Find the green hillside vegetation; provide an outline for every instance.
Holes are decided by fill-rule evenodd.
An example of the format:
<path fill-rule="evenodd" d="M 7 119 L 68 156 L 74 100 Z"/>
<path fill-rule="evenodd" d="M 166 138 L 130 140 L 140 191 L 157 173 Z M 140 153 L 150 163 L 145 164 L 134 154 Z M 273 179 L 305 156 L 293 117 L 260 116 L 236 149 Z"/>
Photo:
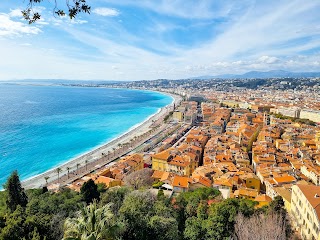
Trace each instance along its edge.
<path fill-rule="evenodd" d="M 27 190 L 26 192 L 21 188 L 20 181 L 15 181 L 15 186 L 0 193 L 0 239 L 9 240 L 21 239 L 32 240 L 80 239 L 78 240 L 119 239 L 171 240 L 227 239 L 231 236 L 235 239 L 245 239 L 244 233 L 254 234 L 256 240 L 272 234 L 284 237 L 276 239 L 287 239 L 291 234 L 291 230 L 287 220 L 286 212 L 283 207 L 283 202 L 281 198 L 276 198 L 268 207 L 256 209 L 257 202 L 241 199 L 231 199 L 223 200 L 218 190 L 211 188 L 200 188 L 190 192 L 183 193 L 170 199 L 165 196 L 161 190 L 156 196 L 147 189 L 134 190 L 126 187 L 113 188 L 94 194 L 98 199 L 91 200 L 88 192 L 78 193 L 69 189 L 61 189 L 58 193 L 48 192 L 46 188 L 42 189 Z M 268 224 L 272 226 L 267 229 L 274 229 L 262 231 L 260 227 L 253 227 L 247 223 L 247 231 L 243 232 L 243 223 L 256 221 L 262 224 Z M 12 201 L 9 206 L 9 199 L 15 199 L 16 208 L 12 209 Z M 27 196 L 27 204 L 23 205 L 25 198 L 16 198 L 16 196 Z"/>
<path fill-rule="evenodd" d="M 316 126 L 316 123 L 308 119 L 304 119 L 292 117 L 282 115 L 281 113 L 276 113 L 278 114 L 273 114 L 273 116 L 277 118 L 281 119 L 285 120 L 283 119 L 291 120 L 293 122 L 302 123 L 300 124 L 305 124 L 313 126 Z"/>

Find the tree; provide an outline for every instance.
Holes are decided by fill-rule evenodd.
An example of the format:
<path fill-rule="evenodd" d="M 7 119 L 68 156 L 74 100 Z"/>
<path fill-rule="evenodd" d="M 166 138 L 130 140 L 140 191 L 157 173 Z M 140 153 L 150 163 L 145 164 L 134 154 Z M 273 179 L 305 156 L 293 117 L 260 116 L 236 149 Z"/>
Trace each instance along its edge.
<path fill-rule="evenodd" d="M 102 206 L 108 204 L 108 203 L 112 203 L 111 208 L 112 212 L 116 215 L 120 214 L 119 213 L 119 209 L 120 209 L 127 194 L 131 192 L 132 191 L 128 188 L 126 187 L 123 187 L 119 188 L 111 188 L 101 195 L 100 205 Z"/>
<path fill-rule="evenodd" d="M 247 217 L 254 213 L 254 208 L 256 204 L 252 201 L 241 199 L 242 200 L 236 199 L 228 199 L 220 203 L 212 204 L 209 208 L 209 212 L 207 220 L 203 220 L 203 225 L 205 233 L 205 239 L 215 239 L 219 240 L 226 239 L 234 234 L 235 217 L 240 213 Z"/>
<path fill-rule="evenodd" d="M 46 185 L 48 185 L 48 180 L 50 177 L 49 176 L 45 176 L 44 178 L 46 182 Z"/>
<path fill-rule="evenodd" d="M 283 213 L 281 212 L 285 211 L 284 206 L 284 202 L 281 196 L 276 196 L 271 202 L 269 206 L 270 211 L 273 211 L 279 213 Z"/>
<path fill-rule="evenodd" d="M 179 238 L 178 224 L 177 223 L 176 219 L 172 217 L 165 217 L 157 215 L 151 217 L 148 223 L 148 227 L 152 230 L 149 232 L 151 232 L 153 236 L 149 237 L 149 239 L 166 240 L 175 240 Z"/>
<path fill-rule="evenodd" d="M 152 185 L 153 181 L 153 180 L 151 177 L 153 173 L 153 170 L 148 168 L 145 168 L 131 173 L 128 175 L 123 178 L 125 185 L 129 186 L 137 190 L 143 187 L 149 187 Z"/>
<path fill-rule="evenodd" d="M 28 200 L 27 196 L 22 187 L 21 184 L 18 173 L 17 171 L 14 171 L 8 179 L 6 184 L 4 186 L 8 193 L 7 196 L 6 206 L 13 212 L 15 211 L 18 205 L 19 205 L 24 208 L 27 206 Z"/>
<path fill-rule="evenodd" d="M 186 226 L 184 231 L 184 235 L 185 239 L 193 240 L 204 239 L 205 235 L 205 230 L 203 226 L 203 221 L 200 220 L 196 217 L 191 217 L 187 219 L 185 224 Z"/>
<path fill-rule="evenodd" d="M 6 225 L 5 227 L 1 229 L 0 235 L 0 239 L 22 239 L 19 237 L 27 235 L 26 234 L 25 229 L 23 225 L 24 225 L 26 219 L 26 215 L 24 210 L 23 209 L 19 204 L 16 209 L 11 214 L 6 217 Z"/>
<path fill-rule="evenodd" d="M 56 171 L 58 175 L 58 182 L 60 182 L 60 175 L 59 175 L 62 170 L 61 168 L 57 168 Z"/>
<path fill-rule="evenodd" d="M 69 177 L 70 167 L 66 167 L 67 171 L 67 177 L 69 180 Z"/>
<path fill-rule="evenodd" d="M 193 191 L 182 193 L 175 199 L 174 210 L 175 208 L 176 218 L 179 224 L 179 229 L 184 235 L 185 239 L 205 239 L 204 237 L 207 230 L 205 227 L 205 222 L 208 217 L 208 200 L 214 198 L 221 193 L 216 189 L 210 188 L 198 188 Z"/>
<path fill-rule="evenodd" d="M 99 202 L 100 198 L 100 194 L 97 186 L 92 179 L 91 179 L 84 183 L 80 190 L 82 196 L 85 202 L 88 204 L 92 203 L 94 199 L 98 200 Z"/>
<path fill-rule="evenodd" d="M 76 166 L 77 170 L 77 174 L 79 174 L 79 173 L 78 169 L 81 164 L 79 163 L 77 163 Z"/>
<path fill-rule="evenodd" d="M 134 191 L 128 194 L 127 194 L 120 209 L 120 218 L 122 218 L 126 224 L 125 231 L 123 235 L 123 239 L 133 240 L 138 239 L 150 240 L 159 239 L 163 240 L 166 239 L 178 239 L 178 224 L 176 220 L 173 216 L 172 208 L 168 207 L 163 201 L 157 201 L 157 196 L 148 191 Z"/>
<path fill-rule="evenodd" d="M 86 159 L 85 162 L 85 168 L 87 171 L 87 166 L 89 161 Z"/>
<path fill-rule="evenodd" d="M 40 234 L 39 233 L 36 227 L 35 227 L 33 232 L 32 233 L 32 239 L 30 240 L 41 240 Z"/>
<path fill-rule="evenodd" d="M 148 192 L 143 192 L 135 191 L 130 193 L 126 196 L 120 209 L 120 214 L 121 218 L 123 218 L 125 222 L 127 222 L 126 230 L 124 235 L 124 239 L 147 239 L 148 234 L 149 232 L 147 227 L 149 218 L 151 213 L 153 204 L 156 199 L 155 196 Z"/>
<path fill-rule="evenodd" d="M 234 240 L 245 240 L 266 239 L 283 240 L 287 239 L 286 236 L 286 223 L 282 221 L 282 218 L 280 214 L 269 214 L 265 215 L 261 214 L 256 214 L 249 218 L 240 213 L 235 219 L 235 227 Z"/>
<path fill-rule="evenodd" d="M 281 223 L 282 226 L 285 226 L 285 232 L 288 239 L 292 234 L 293 233 L 292 228 L 290 223 L 288 214 L 285 208 L 284 207 L 284 202 L 281 196 L 276 196 L 271 202 L 268 209 L 267 214 L 274 215 L 274 214 L 278 214 L 281 218 L 282 222 Z"/>
<path fill-rule="evenodd" d="M 110 209 L 110 203 L 98 209 L 96 202 L 94 202 L 86 207 L 82 209 L 77 218 L 69 218 L 65 221 L 64 226 L 64 240 L 106 240 L 116 239 L 122 229 L 122 225 L 116 222 L 113 214 Z"/>
<path fill-rule="evenodd" d="M 18 205 L 14 212 L 10 213 L 11 214 L 6 214 L 5 218 L 5 222 L 3 226 L 0 228 L 0 239 L 7 240 L 25 239 L 26 240 L 40 240 L 40 235 L 38 231 L 37 224 L 37 220 L 39 220 L 35 216 L 31 216 L 27 214 L 26 208 L 24 208 L 20 205 Z"/>
<path fill-rule="evenodd" d="M 43 194 L 42 195 L 41 191 L 32 190 L 28 190 L 29 202 L 26 209 L 27 216 L 26 221 L 29 224 L 28 222 L 33 221 L 41 237 L 41 240 L 45 239 L 48 240 L 62 239 L 63 235 L 63 223 L 67 217 L 74 217 L 76 212 L 80 210 L 84 206 L 81 203 L 81 195 L 73 190 L 67 188 L 63 188 L 57 193 L 48 192 Z"/>
<path fill-rule="evenodd" d="M 86 2 L 86 0 L 66 0 L 66 3 L 64 7 L 61 7 L 61 5 L 58 5 L 57 0 L 55 0 L 54 5 L 53 14 L 61 17 L 67 15 L 72 19 L 76 17 L 79 13 L 86 13 L 90 14 L 91 8 Z M 34 10 L 35 4 L 39 4 L 43 2 L 45 0 L 29 0 L 26 9 L 22 10 L 22 14 L 25 20 L 26 20 L 31 24 L 35 22 L 41 18 L 41 17 L 40 13 Z"/>

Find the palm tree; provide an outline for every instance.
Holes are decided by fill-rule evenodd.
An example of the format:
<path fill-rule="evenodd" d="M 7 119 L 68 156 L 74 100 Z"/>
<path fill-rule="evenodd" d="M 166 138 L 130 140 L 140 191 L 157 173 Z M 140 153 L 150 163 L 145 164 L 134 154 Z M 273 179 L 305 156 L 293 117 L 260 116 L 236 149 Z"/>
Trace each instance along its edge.
<path fill-rule="evenodd" d="M 79 163 L 77 163 L 76 166 L 77 170 L 77 174 L 79 174 L 78 169 L 81 164 Z"/>
<path fill-rule="evenodd" d="M 126 151 L 127 145 L 127 143 L 123 143 L 122 146 L 122 152 Z"/>
<path fill-rule="evenodd" d="M 89 161 L 86 159 L 85 162 L 85 167 L 87 171 L 87 165 Z"/>
<path fill-rule="evenodd" d="M 59 175 L 62 170 L 61 168 L 57 168 L 56 171 L 58 175 L 58 184 L 60 181 L 60 176 Z"/>
<path fill-rule="evenodd" d="M 69 180 L 69 175 L 70 167 L 66 167 L 67 171 L 67 177 Z"/>
<path fill-rule="evenodd" d="M 114 158 L 116 153 L 115 152 L 115 148 L 111 148 L 113 149 L 114 156 Z"/>
<path fill-rule="evenodd" d="M 110 208 L 110 203 L 100 208 L 97 208 L 97 204 L 95 200 L 93 203 L 88 206 L 83 208 L 78 214 L 78 218 L 67 218 L 64 224 L 64 236 L 63 240 L 111 240 L 115 239 L 122 229 L 122 225 L 116 222 L 113 214 Z"/>
<path fill-rule="evenodd" d="M 44 178 L 46 182 L 46 185 L 48 185 L 48 180 L 50 177 L 49 176 L 45 176 Z"/>

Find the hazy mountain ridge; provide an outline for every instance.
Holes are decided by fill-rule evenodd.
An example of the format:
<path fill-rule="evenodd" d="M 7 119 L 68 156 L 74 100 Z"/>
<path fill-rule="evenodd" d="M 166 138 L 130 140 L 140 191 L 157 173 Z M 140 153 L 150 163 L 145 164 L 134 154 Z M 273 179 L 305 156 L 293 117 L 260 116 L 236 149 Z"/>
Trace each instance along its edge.
<path fill-rule="evenodd" d="M 212 76 L 205 76 L 193 77 L 189 79 L 206 79 L 215 78 L 228 79 L 237 78 L 241 79 L 242 78 L 275 78 L 290 77 L 294 78 L 307 77 L 320 77 L 320 72 L 293 72 L 282 70 L 273 70 L 269 71 L 252 71 L 242 74 L 227 74 Z"/>

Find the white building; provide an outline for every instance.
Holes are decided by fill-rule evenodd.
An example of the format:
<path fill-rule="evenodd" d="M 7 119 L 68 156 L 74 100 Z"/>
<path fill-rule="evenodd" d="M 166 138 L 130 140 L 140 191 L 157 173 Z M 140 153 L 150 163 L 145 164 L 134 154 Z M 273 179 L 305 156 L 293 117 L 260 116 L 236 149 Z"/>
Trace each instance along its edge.
<path fill-rule="evenodd" d="M 320 186 L 308 185 L 294 185 L 292 187 L 291 210 L 292 215 L 294 219 L 295 226 L 300 232 L 303 239 L 311 240 L 312 239 L 320 239 L 320 233 L 319 235 L 320 227 Z"/>
<path fill-rule="evenodd" d="M 320 123 L 320 111 L 318 110 L 306 109 L 302 109 L 300 113 L 300 118 L 304 119 L 308 119 L 314 122 L 319 123 Z"/>
<path fill-rule="evenodd" d="M 283 114 L 281 115 L 292 117 L 299 118 L 300 116 L 300 109 L 296 107 L 279 107 L 278 109 L 278 113 Z"/>

